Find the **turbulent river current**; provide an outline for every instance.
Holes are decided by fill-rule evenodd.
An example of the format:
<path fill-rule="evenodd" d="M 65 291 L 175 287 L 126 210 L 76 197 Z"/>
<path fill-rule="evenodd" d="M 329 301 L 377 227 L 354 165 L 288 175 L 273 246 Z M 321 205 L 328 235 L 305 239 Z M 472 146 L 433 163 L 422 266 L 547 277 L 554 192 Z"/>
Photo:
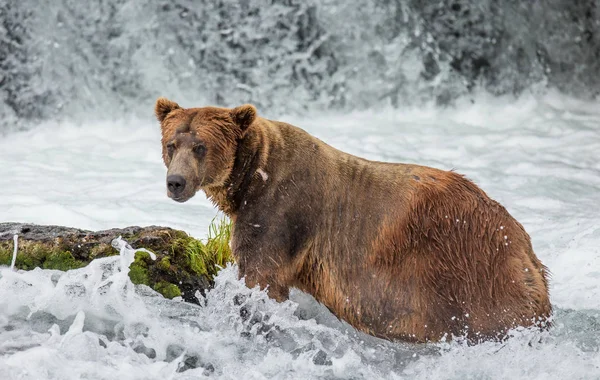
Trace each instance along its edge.
<path fill-rule="evenodd" d="M 526 96 L 517 100 L 478 95 L 476 104 L 466 101 L 448 110 L 437 107 L 330 114 L 312 118 L 293 116 L 284 118 L 339 148 L 371 159 L 419 163 L 466 174 L 508 209 L 530 233 L 536 253 L 552 272 L 551 299 L 555 308 L 554 327 L 546 332 L 516 330 L 506 342 L 469 346 L 456 342 L 421 345 L 388 342 L 361 334 L 341 322 L 307 295 L 294 290 L 290 301 L 278 305 L 258 289 L 248 289 L 237 278 L 236 266 L 225 267 L 218 276 L 216 287 L 207 294 L 205 307 L 165 299 L 146 288 L 133 286 L 126 275 L 130 253 L 125 249 L 120 257 L 96 260 L 83 269 L 66 272 L 43 270 L 15 272 L 6 267 L 0 269 L 0 373 L 7 379 L 187 379 L 198 378 L 249 379 L 377 379 L 481 379 L 550 378 L 595 379 L 600 377 L 600 169 L 599 109 L 597 102 L 579 101 L 554 92 L 543 96 Z M 202 239 L 216 212 L 201 193 L 185 204 L 174 203 L 165 196 L 164 170 L 159 151 L 159 130 L 155 121 L 138 119 L 113 122 L 89 122 L 80 124 L 48 122 L 27 131 L 12 133 L 0 142 L 0 220 L 70 225 L 90 229 L 156 224 L 179 227 Z"/>

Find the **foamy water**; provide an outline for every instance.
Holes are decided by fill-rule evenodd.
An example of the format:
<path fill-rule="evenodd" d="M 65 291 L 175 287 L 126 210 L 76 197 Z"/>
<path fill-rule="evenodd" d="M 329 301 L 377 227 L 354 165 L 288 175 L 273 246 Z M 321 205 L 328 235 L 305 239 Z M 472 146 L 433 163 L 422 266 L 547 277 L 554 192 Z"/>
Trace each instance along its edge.
<path fill-rule="evenodd" d="M 551 299 L 556 309 L 553 328 L 547 332 L 517 330 L 507 342 L 467 346 L 458 342 L 423 345 L 392 343 L 361 334 L 339 321 L 307 295 L 294 290 L 290 301 L 278 305 L 263 292 L 249 289 L 238 279 L 235 265 L 222 270 L 202 307 L 165 299 L 143 286 L 134 287 L 127 279 L 127 249 L 120 256 L 96 260 L 83 269 L 66 272 L 43 270 L 15 272 L 6 267 L 0 268 L 0 374 L 6 379 L 190 379 L 194 378 L 255 379 L 341 378 L 494 379 L 600 378 L 600 103 L 581 103 L 557 95 L 511 101 L 485 99 L 450 110 L 429 109 L 355 113 L 314 118 L 285 118 L 338 148 L 372 159 L 418 163 L 464 173 L 509 210 L 531 234 L 535 251 L 552 272 Z M 116 123 L 44 125 L 34 130 L 4 137 L 0 143 L 0 221 L 19 221 L 97 229 L 133 225 L 160 224 L 182 229 L 202 238 L 216 211 L 201 193 L 183 205 L 168 200 L 164 187 L 165 169 L 160 159 L 159 132 L 155 122 L 123 121 Z"/>

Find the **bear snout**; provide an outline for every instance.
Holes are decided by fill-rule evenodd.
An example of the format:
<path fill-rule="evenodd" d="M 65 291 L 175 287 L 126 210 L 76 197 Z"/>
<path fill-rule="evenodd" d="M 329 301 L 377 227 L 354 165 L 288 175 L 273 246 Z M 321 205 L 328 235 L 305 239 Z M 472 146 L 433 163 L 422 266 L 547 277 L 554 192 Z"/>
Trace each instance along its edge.
<path fill-rule="evenodd" d="M 179 175 L 169 175 L 167 178 L 167 187 L 169 194 L 171 198 L 177 201 L 183 200 L 181 197 L 185 189 L 186 185 L 186 180 L 183 176 Z"/>

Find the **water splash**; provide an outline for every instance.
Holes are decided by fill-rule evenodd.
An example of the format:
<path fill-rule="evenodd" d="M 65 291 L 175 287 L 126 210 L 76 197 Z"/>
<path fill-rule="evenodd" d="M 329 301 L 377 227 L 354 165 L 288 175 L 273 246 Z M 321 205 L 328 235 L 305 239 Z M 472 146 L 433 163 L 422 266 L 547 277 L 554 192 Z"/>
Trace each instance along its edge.
<path fill-rule="evenodd" d="M 292 300 L 280 303 L 270 299 L 265 291 L 247 288 L 238 275 L 237 266 L 229 265 L 218 273 L 213 290 L 208 291 L 202 307 L 166 299 L 146 286 L 131 284 L 122 263 L 130 263 L 134 252 L 123 240 L 117 239 L 122 255 L 92 261 L 87 267 L 66 272 L 39 270 L 18 273 L 0 269 L 0 368 L 9 378 L 18 377 L 26 379 L 82 377 L 136 379 L 189 379 L 208 376 L 216 378 L 276 378 L 280 379 L 311 378 L 320 379 L 427 378 L 456 379 L 475 374 L 505 378 L 546 370 L 585 375 L 597 358 L 598 339 L 589 339 L 591 332 L 596 331 L 600 316 L 586 313 L 558 310 L 555 319 L 557 327 L 549 332 L 521 329 L 512 330 L 512 338 L 503 343 L 488 342 L 476 347 L 457 342 L 428 345 L 392 343 L 359 333 L 334 317 L 313 299 L 297 291 L 292 291 Z M 573 329 L 586 332 L 585 337 L 568 333 Z"/>
<path fill-rule="evenodd" d="M 12 258 L 11 262 L 10 269 L 14 271 L 15 269 L 16 260 L 18 248 L 18 236 L 16 233 L 13 237 L 13 245 L 14 245 Z"/>
<path fill-rule="evenodd" d="M 111 241 L 111 246 L 119 251 L 121 260 L 121 268 L 123 268 L 127 271 L 135 259 L 135 252 L 144 252 L 148 253 L 151 259 L 155 261 L 157 256 L 152 252 L 144 248 L 140 248 L 136 249 L 133 248 L 120 236 Z"/>

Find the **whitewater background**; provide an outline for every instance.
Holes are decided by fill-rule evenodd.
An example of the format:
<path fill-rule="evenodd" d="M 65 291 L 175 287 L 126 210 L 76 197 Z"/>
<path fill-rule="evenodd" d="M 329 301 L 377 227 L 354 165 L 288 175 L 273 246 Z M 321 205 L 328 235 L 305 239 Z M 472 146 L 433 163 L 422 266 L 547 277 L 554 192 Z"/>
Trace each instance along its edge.
<path fill-rule="evenodd" d="M 256 104 L 262 116 L 294 123 L 335 147 L 370 159 L 421 164 L 457 171 L 472 179 L 522 223 L 531 236 L 536 254 L 551 270 L 551 300 L 555 308 L 554 327 L 545 332 L 518 329 L 507 342 L 467 346 L 457 342 L 421 345 L 388 342 L 361 334 L 337 319 L 309 296 L 294 290 L 290 301 L 278 305 L 259 290 L 246 288 L 234 265 L 222 270 L 202 307 L 164 298 L 144 286 L 132 286 L 126 272 L 133 253 L 124 247 L 120 256 L 93 261 L 87 267 L 67 273 L 42 269 L 23 273 L 0 267 L 0 379 L 194 379 L 203 377 L 229 379 L 521 379 L 600 379 L 600 61 L 600 0 L 572 1 L 453 0 L 443 1 L 397 0 L 128 0 L 76 1 L 0 0 L 0 221 L 63 225 L 93 230 L 134 225 L 161 225 L 182 229 L 201 239 L 217 212 L 201 193 L 183 205 L 167 199 L 158 124 L 151 115 L 155 98 L 166 95 L 184 106 Z"/>

